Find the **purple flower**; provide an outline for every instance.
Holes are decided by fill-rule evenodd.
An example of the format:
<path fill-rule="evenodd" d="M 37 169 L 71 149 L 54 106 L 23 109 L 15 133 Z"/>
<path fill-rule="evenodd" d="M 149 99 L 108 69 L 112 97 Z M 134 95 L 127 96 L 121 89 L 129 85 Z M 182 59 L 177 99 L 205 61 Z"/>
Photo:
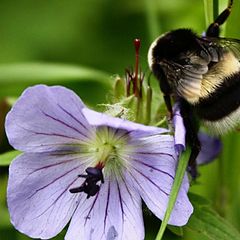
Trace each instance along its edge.
<path fill-rule="evenodd" d="M 180 112 L 179 104 L 177 102 L 173 107 L 173 117 L 174 135 L 174 141 L 175 149 L 177 153 L 177 155 L 179 155 L 186 149 L 186 145 L 185 141 L 186 137 L 186 130 L 184 124 L 183 119 Z"/>
<path fill-rule="evenodd" d="M 198 135 L 199 139 L 201 143 L 201 150 L 196 160 L 198 165 L 206 164 L 212 162 L 220 153 L 222 149 L 222 143 L 219 138 L 211 136 L 208 135 L 202 132 L 201 131 Z"/>
<path fill-rule="evenodd" d="M 55 236 L 70 222 L 65 238 L 66 240 L 99 239 L 117 240 L 126 239 L 144 239 L 144 229 L 142 211 L 142 198 L 148 207 L 158 218 L 163 219 L 175 173 L 177 163 L 177 159 L 174 149 L 173 137 L 167 134 L 167 130 L 154 127 L 146 126 L 92 111 L 86 107 L 76 94 L 66 88 L 58 86 L 52 87 L 39 85 L 27 89 L 22 95 L 9 113 L 6 120 L 6 130 L 9 141 L 14 148 L 24 152 L 12 162 L 10 169 L 7 196 L 8 204 L 11 220 L 15 228 L 33 238 L 49 239 Z M 185 175 L 169 224 L 181 226 L 186 224 L 193 210 L 192 206 L 187 196 L 189 185 L 187 177 Z"/>

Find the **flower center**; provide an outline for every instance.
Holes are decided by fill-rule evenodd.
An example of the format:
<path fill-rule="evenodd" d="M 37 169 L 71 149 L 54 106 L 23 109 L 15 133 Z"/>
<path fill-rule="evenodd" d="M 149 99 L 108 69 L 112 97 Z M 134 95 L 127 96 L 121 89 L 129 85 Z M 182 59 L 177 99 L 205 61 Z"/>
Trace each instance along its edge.
<path fill-rule="evenodd" d="M 107 142 L 103 142 L 102 145 L 98 146 L 97 147 L 95 150 L 95 154 L 96 154 L 95 156 L 97 160 L 98 161 L 100 162 L 105 166 L 107 162 L 110 158 L 113 158 L 114 160 L 114 155 L 116 154 L 116 150 L 115 152 L 116 147 L 115 146 L 110 143 L 112 142 L 105 141 Z"/>
<path fill-rule="evenodd" d="M 126 131 L 118 129 L 118 130 L 105 127 L 99 127 L 96 132 L 96 136 L 89 151 L 93 154 L 95 162 L 95 166 L 102 166 L 104 169 L 104 175 L 112 175 L 116 176 L 121 172 L 122 168 L 126 166 L 126 162 L 124 156 L 125 151 L 128 147 L 128 139 L 129 137 Z"/>
<path fill-rule="evenodd" d="M 123 168 L 126 167 L 127 163 L 125 155 L 129 147 L 128 142 L 129 135 L 127 131 L 119 129 L 113 129 L 105 126 L 103 127 L 98 127 L 91 141 L 86 145 L 82 147 L 82 154 L 89 160 L 90 166 L 85 170 L 87 174 L 82 174 L 78 176 L 86 179 L 81 186 L 74 188 L 70 189 L 71 193 L 85 192 L 88 198 L 95 195 L 100 189 L 100 185 L 98 185 L 98 182 L 104 183 L 104 179 L 102 169 L 104 169 L 104 176 L 107 176 L 111 178 L 115 178 L 121 175 Z"/>

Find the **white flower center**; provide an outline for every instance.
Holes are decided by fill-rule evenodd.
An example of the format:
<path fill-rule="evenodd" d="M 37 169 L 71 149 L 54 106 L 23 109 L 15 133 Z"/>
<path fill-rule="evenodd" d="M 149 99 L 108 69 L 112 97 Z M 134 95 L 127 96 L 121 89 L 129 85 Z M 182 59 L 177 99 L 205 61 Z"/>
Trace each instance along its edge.
<path fill-rule="evenodd" d="M 91 155 L 94 162 L 94 166 L 102 166 L 104 169 L 104 175 L 110 175 L 114 174 L 115 176 L 120 174 L 123 168 L 127 167 L 126 154 L 130 148 L 129 143 L 128 145 L 129 136 L 126 130 L 114 129 L 105 126 L 103 127 L 98 127 L 93 137 L 91 142 L 88 146 L 88 151 Z"/>

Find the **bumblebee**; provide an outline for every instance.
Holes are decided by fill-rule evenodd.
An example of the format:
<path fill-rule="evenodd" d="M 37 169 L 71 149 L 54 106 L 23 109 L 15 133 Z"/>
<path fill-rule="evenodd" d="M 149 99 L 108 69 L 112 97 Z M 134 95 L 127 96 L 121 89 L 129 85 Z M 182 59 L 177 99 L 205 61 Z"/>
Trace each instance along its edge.
<path fill-rule="evenodd" d="M 159 37 L 151 44 L 148 54 L 148 62 L 151 70 L 160 83 L 160 88 L 163 93 L 166 106 L 169 112 L 172 114 L 172 109 L 171 100 L 173 99 L 179 103 L 181 112 L 186 130 L 186 141 L 191 148 L 191 153 L 189 161 L 190 171 L 193 177 L 196 177 L 196 157 L 198 156 L 201 146 L 197 135 L 199 128 L 198 120 L 201 120 L 213 133 L 222 134 L 235 127 L 240 121 L 240 41 L 235 39 L 223 38 L 219 38 L 220 27 L 227 19 L 230 14 L 233 3 L 233 0 L 231 0 L 227 7 L 208 28 L 204 36 L 199 36 L 189 29 L 179 29 L 171 31 Z"/>

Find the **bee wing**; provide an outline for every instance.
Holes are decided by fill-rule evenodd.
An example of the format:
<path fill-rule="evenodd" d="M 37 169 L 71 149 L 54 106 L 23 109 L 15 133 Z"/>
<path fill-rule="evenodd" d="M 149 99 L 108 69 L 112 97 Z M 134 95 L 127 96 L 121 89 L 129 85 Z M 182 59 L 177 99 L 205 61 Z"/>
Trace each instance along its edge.
<path fill-rule="evenodd" d="M 188 100 L 190 100 L 194 98 L 198 98 L 200 95 L 201 87 L 201 83 L 203 76 L 208 70 L 208 65 L 211 58 L 207 52 L 205 57 L 200 56 L 195 53 L 190 54 L 182 55 L 181 58 L 175 61 L 168 61 L 168 69 L 167 73 L 167 77 L 170 82 L 172 86 L 176 91 L 178 95 Z"/>
<path fill-rule="evenodd" d="M 194 63 L 186 65 L 183 65 L 180 67 L 181 71 L 181 75 L 178 82 L 177 89 L 177 94 L 190 101 L 196 98 L 199 98 L 201 89 L 201 83 L 203 76 L 203 74 L 207 73 L 208 69 L 208 67 L 207 62 L 204 63 Z M 201 62 L 202 59 L 199 59 L 199 62 Z M 196 59 L 198 57 L 195 57 L 195 61 Z"/>
<path fill-rule="evenodd" d="M 240 57 L 240 41 L 234 44 L 230 44 L 230 41 L 226 39 L 212 39 L 198 38 L 199 48 L 197 51 L 193 52 L 190 51 L 182 55 L 177 59 L 171 63 L 171 67 L 175 73 L 174 80 L 176 90 L 178 95 L 182 97 L 191 102 L 198 100 L 200 96 L 202 79 L 203 79 L 203 75 L 207 73 L 209 69 L 208 66 L 210 63 L 219 62 L 222 58 L 224 52 L 229 51 L 231 46 L 231 51 L 234 51 L 235 54 L 239 53 Z M 236 48 L 239 50 L 237 52 Z"/>
<path fill-rule="evenodd" d="M 209 39 L 216 44 L 224 49 L 224 50 L 232 52 L 236 58 L 240 61 L 240 40 L 236 39 L 228 38 L 207 38 Z"/>

